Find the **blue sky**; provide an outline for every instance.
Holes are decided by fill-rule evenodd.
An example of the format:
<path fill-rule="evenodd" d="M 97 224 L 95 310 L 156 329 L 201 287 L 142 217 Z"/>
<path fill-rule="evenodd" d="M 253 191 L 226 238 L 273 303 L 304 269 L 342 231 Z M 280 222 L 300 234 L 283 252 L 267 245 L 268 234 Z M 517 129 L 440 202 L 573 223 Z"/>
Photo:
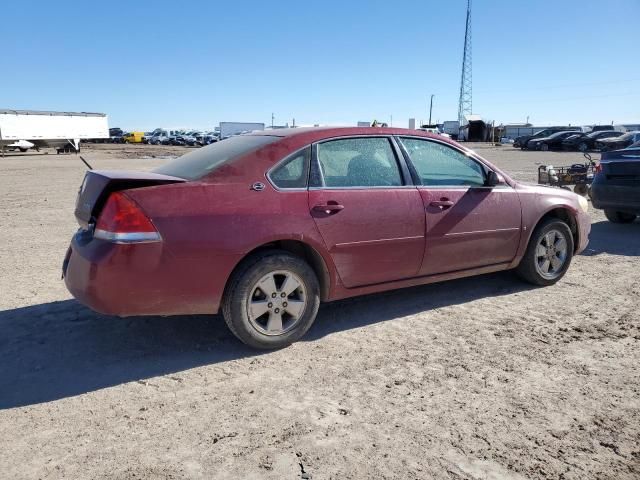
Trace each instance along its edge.
<path fill-rule="evenodd" d="M 376 119 L 405 127 L 409 117 L 427 121 L 429 94 L 435 94 L 433 120 L 456 120 L 466 1 L 322 1 L 132 2 L 8 1 L 2 7 L 0 95 L 0 108 L 106 112 L 111 126 L 147 130 L 158 126 L 211 128 L 221 121 L 270 121 L 273 111 L 277 125 L 295 118 L 297 124 L 349 124 Z M 640 122 L 640 64 L 637 60 L 640 0 L 560 0 L 551 1 L 475 0 L 473 6 L 473 112 L 498 123 L 530 120 L 534 124 L 570 124 Z"/>

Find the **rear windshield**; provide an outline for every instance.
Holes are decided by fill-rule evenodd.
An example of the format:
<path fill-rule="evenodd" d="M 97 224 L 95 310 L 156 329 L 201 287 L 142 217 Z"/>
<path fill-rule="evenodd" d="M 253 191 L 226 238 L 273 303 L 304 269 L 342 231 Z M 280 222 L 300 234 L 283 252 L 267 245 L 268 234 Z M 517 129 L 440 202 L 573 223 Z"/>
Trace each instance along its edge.
<path fill-rule="evenodd" d="M 191 180 L 201 178 L 213 171 L 218 167 L 261 147 L 281 139 L 281 137 L 264 135 L 239 135 L 215 143 L 186 154 L 159 167 L 153 172 Z"/>

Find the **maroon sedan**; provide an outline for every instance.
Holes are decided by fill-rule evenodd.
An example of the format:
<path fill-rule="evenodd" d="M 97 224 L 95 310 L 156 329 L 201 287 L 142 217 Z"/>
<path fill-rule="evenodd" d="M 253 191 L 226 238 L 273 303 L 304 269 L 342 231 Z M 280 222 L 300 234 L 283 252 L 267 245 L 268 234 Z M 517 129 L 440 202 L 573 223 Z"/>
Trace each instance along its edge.
<path fill-rule="evenodd" d="M 75 213 L 81 228 L 74 236 L 62 266 L 67 289 L 82 303 L 99 312 L 121 316 L 146 315 L 211 314 L 221 311 L 230 329 L 242 341 L 257 348 L 279 348 L 300 338 L 313 324 L 320 302 L 514 268 L 523 279 L 538 285 L 553 285 L 567 272 L 572 256 L 586 248 L 590 226 L 585 199 L 565 190 L 519 183 L 465 147 L 437 136 L 413 130 L 378 128 L 302 128 L 267 131 L 229 138 L 172 161 L 150 173 L 118 171 L 88 171 L 79 192 Z"/>

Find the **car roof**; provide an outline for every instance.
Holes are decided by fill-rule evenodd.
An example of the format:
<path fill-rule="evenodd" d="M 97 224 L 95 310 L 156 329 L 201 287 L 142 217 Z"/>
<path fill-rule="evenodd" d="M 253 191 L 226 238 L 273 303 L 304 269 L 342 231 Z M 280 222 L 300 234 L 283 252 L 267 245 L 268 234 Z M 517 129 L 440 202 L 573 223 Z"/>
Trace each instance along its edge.
<path fill-rule="evenodd" d="M 444 136 L 420 130 L 402 128 L 384 127 L 346 127 L 324 126 L 322 127 L 307 127 L 276 129 L 270 129 L 252 132 L 247 135 L 265 135 L 285 138 L 298 137 L 303 137 L 310 142 L 333 137 L 367 135 L 407 135 L 438 139 L 438 140 L 453 144 L 455 143 Z"/>

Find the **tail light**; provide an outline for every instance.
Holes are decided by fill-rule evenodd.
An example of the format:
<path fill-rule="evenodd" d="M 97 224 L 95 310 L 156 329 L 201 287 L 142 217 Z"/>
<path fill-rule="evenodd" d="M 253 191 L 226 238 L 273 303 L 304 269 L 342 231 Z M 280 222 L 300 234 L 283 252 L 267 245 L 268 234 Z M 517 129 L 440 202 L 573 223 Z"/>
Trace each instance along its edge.
<path fill-rule="evenodd" d="M 131 199 L 122 192 L 116 192 L 110 194 L 105 205 L 100 214 L 94 232 L 94 237 L 97 238 L 118 243 L 154 242 L 161 240 L 161 236 L 153 224 L 138 205 Z"/>
<path fill-rule="evenodd" d="M 594 169 L 595 173 L 601 173 L 603 169 L 603 167 L 601 163 L 599 163 L 595 165 Z"/>

